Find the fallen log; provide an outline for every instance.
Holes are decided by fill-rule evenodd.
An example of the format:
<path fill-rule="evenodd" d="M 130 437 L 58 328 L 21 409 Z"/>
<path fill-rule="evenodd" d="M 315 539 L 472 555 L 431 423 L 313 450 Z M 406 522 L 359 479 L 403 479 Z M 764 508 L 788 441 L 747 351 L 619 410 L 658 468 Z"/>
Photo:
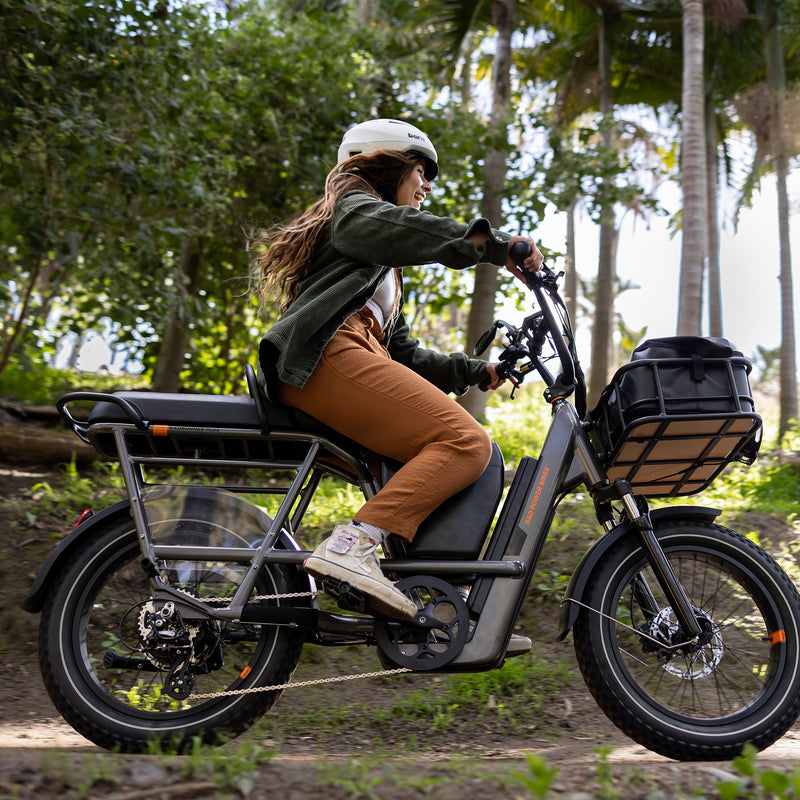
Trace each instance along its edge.
<path fill-rule="evenodd" d="M 28 405 L 0 398 L 0 410 L 3 410 L 21 419 L 38 420 L 53 422 L 60 418 L 55 405 Z"/>
<path fill-rule="evenodd" d="M 68 432 L 28 425 L 7 425 L 0 428 L 0 460 L 16 464 L 51 464 L 68 463 L 74 458 L 77 464 L 87 464 L 100 458 L 93 448 L 79 440 L 75 435 Z"/>
<path fill-rule="evenodd" d="M 792 451 L 787 451 L 779 451 L 778 456 L 778 462 L 782 464 L 786 464 L 800 471 L 800 452 Z"/>

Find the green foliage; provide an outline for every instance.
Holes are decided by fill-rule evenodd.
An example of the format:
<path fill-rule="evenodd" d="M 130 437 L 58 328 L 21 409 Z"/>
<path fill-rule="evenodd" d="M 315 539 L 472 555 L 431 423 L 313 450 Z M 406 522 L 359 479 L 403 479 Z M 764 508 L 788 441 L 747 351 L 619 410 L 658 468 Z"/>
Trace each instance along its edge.
<path fill-rule="evenodd" d="M 314 501 L 303 519 L 302 536 L 304 543 L 312 547 L 328 535 L 335 525 L 349 521 L 364 502 L 364 497 L 356 487 L 335 480 L 325 478 L 321 483 L 314 497 Z"/>
<path fill-rule="evenodd" d="M 570 669 L 563 663 L 542 659 L 529 655 L 508 660 L 500 670 L 449 677 L 443 693 L 430 689 L 414 693 L 393 707 L 390 716 L 410 719 L 429 718 L 435 730 L 447 731 L 455 727 L 458 720 L 467 717 L 474 720 L 500 719 L 513 730 L 520 730 L 530 726 L 536 717 L 546 706 L 549 695 L 567 682 Z"/>
<path fill-rule="evenodd" d="M 137 346 L 141 357 L 148 344 L 156 340 L 166 321 L 178 322 L 188 337 L 185 381 L 228 391 L 239 385 L 244 362 L 251 358 L 258 332 L 248 296 L 244 228 L 286 217 L 318 195 L 342 133 L 355 117 L 367 115 L 388 87 L 382 78 L 383 37 L 350 22 L 347 8 L 329 13 L 287 13 L 280 4 L 240 6 L 230 25 L 195 4 L 180 4 L 166 12 L 143 0 L 118 0 L 95 7 L 76 0 L 23 4 L 1 0 L 5 70 L 0 78 L 2 154 L 0 165 L 0 308 L 6 327 L 0 340 L 0 373 L 10 353 L 41 332 L 45 325 L 58 334 L 95 327 L 102 316 L 112 318 L 118 341 Z M 178 256 L 186 246 L 200 254 L 196 270 L 189 275 Z"/>
<path fill-rule="evenodd" d="M 702 502 L 716 504 L 728 511 L 735 510 L 745 510 L 772 513 L 791 518 L 797 514 L 797 499 L 800 494 L 800 473 L 788 465 L 779 463 L 773 458 L 766 456 L 760 458 L 752 467 L 745 467 L 737 465 L 728 468 L 702 495 Z"/>
<path fill-rule="evenodd" d="M 131 389 L 145 388 L 146 384 L 141 378 L 132 380 L 130 376 L 122 377 L 110 375 L 95 374 L 64 369 L 58 369 L 39 363 L 35 365 L 23 363 L 19 358 L 11 359 L 11 367 L 0 375 L 0 395 L 16 402 L 38 405 L 54 405 L 57 399 L 68 392 L 81 391 L 112 392 L 120 388 Z"/>
<path fill-rule="evenodd" d="M 210 775 L 218 788 L 224 790 L 235 790 L 243 797 L 248 797 L 256 784 L 258 777 L 257 772 L 260 764 L 273 758 L 275 752 L 260 743 L 249 741 L 237 744 L 234 748 L 226 750 L 204 745 L 197 738 L 192 741 L 192 747 L 186 759 L 182 763 L 182 770 L 185 778 L 190 779 Z"/>
<path fill-rule="evenodd" d="M 515 466 L 523 455 L 537 456 L 541 449 L 549 426 L 551 409 L 541 396 L 542 388 L 540 384 L 532 383 L 517 391 L 514 401 L 499 393 L 497 399 L 493 398 L 493 404 L 487 411 L 488 420 L 486 428 L 491 438 L 499 444 L 507 466 Z"/>
<path fill-rule="evenodd" d="M 31 489 L 31 508 L 24 511 L 29 523 L 35 523 L 39 516 L 52 516 L 70 519 L 81 513 L 83 509 L 91 508 L 98 509 L 110 504 L 124 495 L 124 481 L 116 463 L 110 464 L 98 463 L 92 471 L 79 472 L 74 461 L 65 465 L 58 481 L 52 483 L 45 481 L 35 484 Z M 54 531 L 53 536 L 57 537 L 61 535 L 61 531 Z"/>
<path fill-rule="evenodd" d="M 524 773 L 516 769 L 512 774 L 527 790 L 533 797 L 544 798 L 546 797 L 559 770 L 554 767 L 549 767 L 544 758 L 532 753 L 525 753 L 528 771 Z"/>
<path fill-rule="evenodd" d="M 613 778 L 608 756 L 613 752 L 613 747 L 605 745 L 593 748 L 598 757 L 595 773 L 598 786 L 596 792 L 596 796 L 602 800 L 619 800 L 621 794 L 613 787 Z"/>
<path fill-rule="evenodd" d="M 378 789 L 383 780 L 381 772 L 376 768 L 363 760 L 351 759 L 344 765 L 336 764 L 335 766 L 327 763 L 323 760 L 319 762 L 318 771 L 322 780 L 331 785 L 338 787 L 344 791 L 348 799 L 355 800 L 381 800 L 381 795 Z"/>
<path fill-rule="evenodd" d="M 720 777 L 716 785 L 721 800 L 742 800 L 749 798 L 760 800 L 768 798 L 778 798 L 788 800 L 796 800 L 800 795 L 800 770 L 795 766 L 787 773 L 776 770 L 758 768 L 757 764 L 758 752 L 752 745 L 747 744 L 743 749 L 742 754 L 732 760 L 731 766 L 737 775 L 723 770 L 714 770 Z"/>

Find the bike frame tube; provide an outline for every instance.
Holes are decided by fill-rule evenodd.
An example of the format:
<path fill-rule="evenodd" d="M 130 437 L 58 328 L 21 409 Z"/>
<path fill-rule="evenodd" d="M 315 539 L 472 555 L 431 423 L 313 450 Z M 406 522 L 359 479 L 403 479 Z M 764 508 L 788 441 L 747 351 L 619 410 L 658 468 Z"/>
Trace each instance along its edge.
<path fill-rule="evenodd" d="M 564 400 L 554 403 L 552 421 L 521 509 L 515 517 L 505 520 L 512 530 L 495 530 L 493 536 L 502 535 L 509 537 L 502 559 L 521 561 L 524 575 L 517 579 L 493 578 L 471 639 L 448 667 L 458 669 L 488 669 L 502 662 L 509 637 L 528 588 L 554 516 L 558 498 L 568 485 L 576 482 L 575 455 L 585 455 L 590 463 L 582 466 L 582 483 L 587 480 L 587 465 L 595 475 L 603 474 L 591 448 L 576 447 L 576 441 L 586 436 L 574 407 Z M 472 590 L 478 599 L 481 595 L 480 579 Z"/>
<path fill-rule="evenodd" d="M 323 449 L 340 459 L 353 471 L 357 483 L 366 497 L 372 496 L 378 490 L 375 480 L 366 467 L 351 455 L 323 437 L 289 432 L 276 437 L 308 444 L 308 449 L 303 459 L 295 463 L 223 459 L 192 459 L 158 456 L 135 456 L 130 453 L 125 434 L 139 427 L 129 424 L 101 423 L 93 426 L 95 432 L 112 432 L 117 450 L 117 454 L 131 506 L 131 512 L 144 565 L 151 573 L 151 583 L 155 591 L 173 595 L 173 590 L 163 582 L 156 572 L 156 559 L 164 558 L 162 547 L 154 545 L 147 516 L 144 492 L 146 486 L 141 470 L 142 465 L 160 466 L 186 464 L 195 466 L 290 469 L 296 472 L 260 546 L 250 551 L 245 561 L 238 549 L 232 549 L 226 557 L 215 559 L 252 564 L 226 609 L 213 609 L 213 616 L 237 619 L 252 591 L 259 572 L 272 555 L 279 552 L 275 546 L 284 528 L 290 527 L 289 518 L 294 508 L 292 524 L 298 524 L 318 483 L 319 475 L 314 474 L 316 460 Z M 261 438 L 261 432 L 247 429 L 222 431 L 210 428 L 202 430 L 192 429 L 192 435 L 217 436 L 221 434 L 246 438 Z M 182 551 L 182 558 L 187 556 L 189 548 L 172 548 Z M 196 603 L 188 602 L 197 611 L 201 607 Z M 179 434 L 181 429 L 174 425 L 172 431 Z"/>
<path fill-rule="evenodd" d="M 514 527 L 509 531 L 496 530 L 494 534 L 505 536 L 509 540 L 502 559 L 516 559 L 522 563 L 523 576 L 515 581 L 494 577 L 483 602 L 479 580 L 473 589 L 480 608 L 471 607 L 480 614 L 473 637 L 448 667 L 463 670 L 492 668 L 502 662 L 506 646 L 535 569 L 554 516 L 559 496 L 583 482 L 592 490 L 608 484 L 605 473 L 574 407 L 563 399 L 553 403 L 553 418 L 532 479 L 526 489 L 526 499 L 515 517 L 505 523 Z M 684 628 L 691 635 L 697 635 L 699 628 L 684 592 L 649 527 L 639 526 L 640 537 L 664 591 Z M 634 503 L 633 509 L 627 508 L 633 524 L 637 524 L 638 510 Z M 633 502 L 632 494 L 626 506 Z"/>
<path fill-rule="evenodd" d="M 479 577 L 470 596 L 470 608 L 477 622 L 472 638 L 450 666 L 456 670 L 487 669 L 502 662 L 507 641 L 529 586 L 561 495 L 583 483 L 591 490 L 608 485 L 607 477 L 574 407 L 563 398 L 553 401 L 553 418 L 542 451 L 527 485 L 520 485 L 523 498 L 519 508 L 502 516 L 492 536 L 505 543 L 503 553 L 488 554 L 478 561 L 394 559 L 385 560 L 384 565 L 400 574 L 473 574 Z M 238 619 L 254 588 L 259 573 L 266 563 L 301 564 L 308 553 L 275 549 L 282 531 L 297 526 L 317 487 L 321 473 L 317 460 L 322 449 L 341 459 L 355 473 L 347 478 L 360 486 L 365 497 L 373 496 L 379 487 L 365 464 L 320 436 L 289 433 L 284 437 L 309 445 L 304 457 L 293 463 L 202 459 L 198 466 L 238 466 L 244 468 L 278 467 L 296 472 L 260 546 L 254 549 L 185 547 L 153 545 L 143 492 L 145 485 L 141 464 L 196 463 L 173 457 L 131 455 L 126 442 L 126 431 L 134 426 L 105 423 L 113 433 L 145 567 L 152 571 L 151 584 L 158 594 L 169 595 L 198 614 L 203 606 L 173 592 L 156 573 L 157 560 L 173 558 L 209 559 L 250 564 L 245 576 L 227 607 L 204 610 L 217 618 Z M 656 568 L 660 580 L 678 615 L 687 630 L 697 626 L 690 609 L 679 601 L 684 595 L 667 565 L 666 571 Z M 662 568 L 665 561 L 659 547 L 653 555 L 645 530 L 640 530 L 652 564 Z M 247 429 L 224 432 L 247 437 L 261 435 Z M 203 432 L 213 436 L 217 431 L 209 429 Z M 626 495 L 627 507 L 634 500 Z"/>

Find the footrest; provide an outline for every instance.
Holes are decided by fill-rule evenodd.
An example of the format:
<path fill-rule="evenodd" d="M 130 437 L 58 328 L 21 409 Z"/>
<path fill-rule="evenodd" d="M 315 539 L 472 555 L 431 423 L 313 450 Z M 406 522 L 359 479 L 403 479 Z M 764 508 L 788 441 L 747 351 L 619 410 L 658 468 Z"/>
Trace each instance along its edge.
<path fill-rule="evenodd" d="M 364 593 L 347 582 L 330 576 L 327 576 L 322 579 L 322 586 L 325 592 L 329 594 L 335 598 L 339 607 L 345 610 L 361 613 L 367 613 L 367 597 Z"/>

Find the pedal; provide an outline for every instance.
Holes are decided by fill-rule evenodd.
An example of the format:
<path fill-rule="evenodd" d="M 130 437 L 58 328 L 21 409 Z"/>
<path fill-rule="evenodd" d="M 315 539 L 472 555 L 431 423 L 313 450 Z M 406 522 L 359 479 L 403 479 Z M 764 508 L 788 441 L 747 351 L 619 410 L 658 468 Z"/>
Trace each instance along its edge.
<path fill-rule="evenodd" d="M 325 592 L 335 598 L 339 607 L 345 610 L 363 613 L 367 612 L 367 596 L 362 592 L 349 584 L 349 583 L 330 576 L 327 576 L 322 579 L 322 586 Z"/>

